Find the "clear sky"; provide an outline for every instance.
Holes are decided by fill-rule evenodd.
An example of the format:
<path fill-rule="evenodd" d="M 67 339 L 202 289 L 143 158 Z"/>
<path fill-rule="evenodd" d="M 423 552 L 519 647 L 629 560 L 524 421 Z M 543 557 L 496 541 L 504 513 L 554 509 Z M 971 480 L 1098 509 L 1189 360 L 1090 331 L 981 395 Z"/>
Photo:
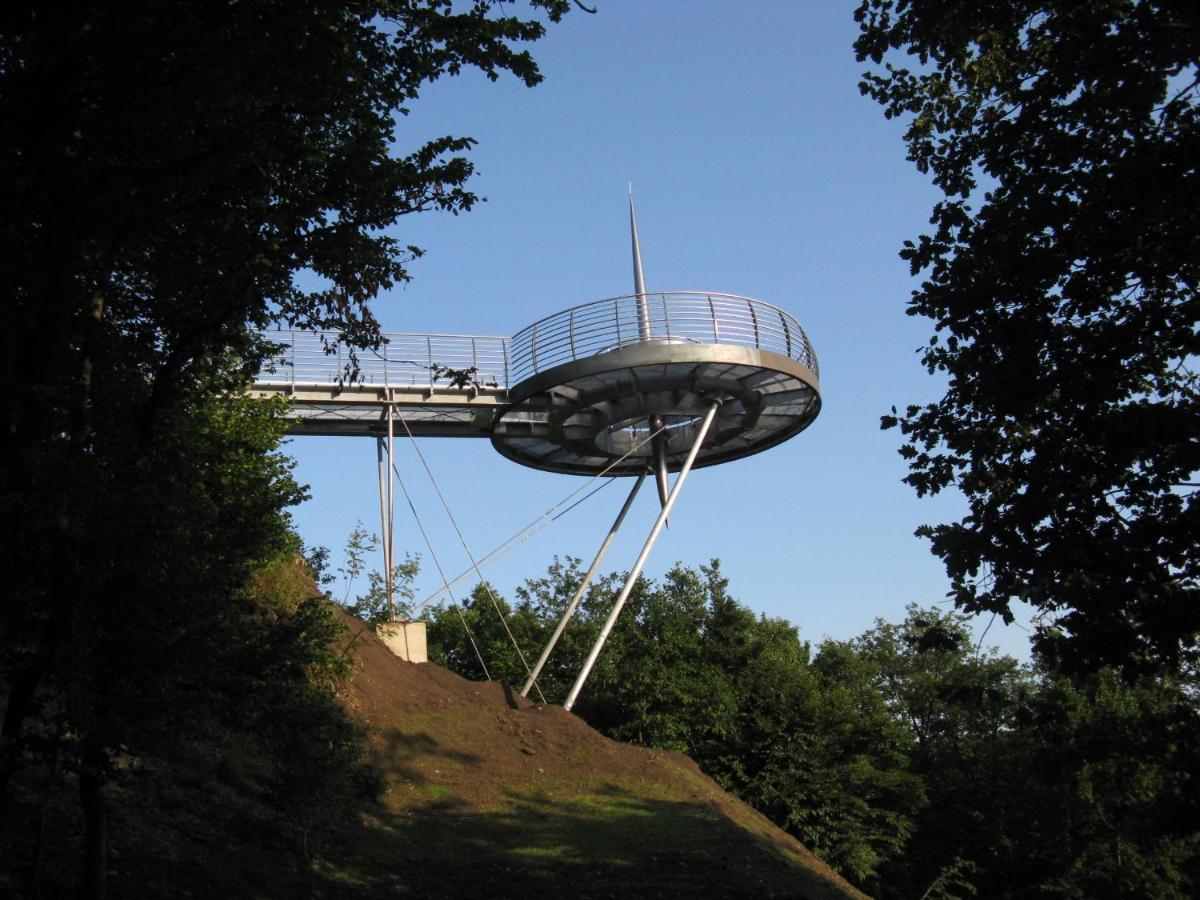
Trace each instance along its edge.
<path fill-rule="evenodd" d="M 505 78 L 494 85 L 475 73 L 439 82 L 425 92 L 397 133 L 402 151 L 447 132 L 476 137 L 474 190 L 488 199 L 465 216 L 426 214 L 402 222 L 395 235 L 428 251 L 412 268 L 413 283 L 380 298 L 375 308 L 385 330 L 509 335 L 551 312 L 632 290 L 626 184 L 634 185 L 648 290 L 717 290 L 752 296 L 787 309 L 806 327 L 820 360 L 824 410 L 809 429 L 778 448 L 691 475 L 646 571 L 657 578 L 676 561 L 695 566 L 718 556 L 736 597 L 754 610 L 793 621 L 807 640 L 854 637 L 882 618 L 899 621 L 907 603 L 944 603 L 948 582 L 940 563 L 912 533 L 919 523 L 953 519 L 963 507 L 955 495 L 921 500 L 905 484 L 897 431 L 881 432 L 878 418 L 892 407 L 937 398 L 942 382 L 923 371 L 916 354 L 932 327 L 904 313 L 914 281 L 897 254 L 902 241 L 923 231 L 937 194 L 905 157 L 901 128 L 859 93 L 852 2 L 789 0 L 743 2 L 597 0 L 599 15 L 574 11 L 533 48 L 546 80 L 533 90 Z M 528 470 L 500 457 L 486 440 L 425 439 L 421 444 L 476 555 L 481 556 L 581 483 L 577 477 Z M 299 480 L 311 486 L 312 499 L 294 512 L 305 542 L 330 547 L 336 565 L 355 521 L 379 531 L 374 441 L 366 439 L 301 437 L 290 442 Z M 543 574 L 555 554 L 591 558 L 625 496 L 624 482 L 611 486 L 484 572 L 506 597 L 525 578 Z M 469 564 L 410 446 L 398 441 L 397 463 L 447 571 L 458 572 Z M 653 488 L 643 491 L 603 569 L 629 568 L 657 514 Z M 407 508 L 398 497 L 396 551 L 422 552 L 419 598 L 440 584 Z M 985 643 L 1024 657 L 1027 631 L 994 623 Z"/>

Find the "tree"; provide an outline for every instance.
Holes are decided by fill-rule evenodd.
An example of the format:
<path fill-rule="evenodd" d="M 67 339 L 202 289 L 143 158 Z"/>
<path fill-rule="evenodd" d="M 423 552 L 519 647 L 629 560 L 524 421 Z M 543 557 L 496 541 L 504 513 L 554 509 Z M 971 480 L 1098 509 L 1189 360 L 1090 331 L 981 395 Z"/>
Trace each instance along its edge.
<path fill-rule="evenodd" d="M 1030 872 L 1029 845 L 1017 837 L 1031 826 L 1031 798 L 1039 793 L 1030 773 L 1037 759 L 1036 742 L 1019 727 L 1029 719 L 1028 709 L 1035 689 L 1034 675 L 1011 658 L 981 651 L 972 642 L 966 616 L 910 604 L 904 621 L 896 625 L 882 621 L 851 643 L 871 673 L 872 684 L 896 720 L 910 734 L 909 755 L 913 774 L 922 778 L 928 803 L 914 816 L 912 840 L 881 869 L 881 897 L 948 896 L 955 889 L 971 893 L 970 882 L 978 882 L 982 896 L 1001 896 L 1014 882 L 1013 874 Z M 1037 880 L 1024 883 L 1029 890 Z"/>
<path fill-rule="evenodd" d="M 981 651 L 970 642 L 965 616 L 911 605 L 902 624 L 879 623 L 850 644 L 857 664 L 867 669 L 875 692 L 910 735 L 911 772 L 923 781 L 928 803 L 914 815 L 911 840 L 881 866 L 879 897 L 973 896 L 981 899 L 1029 896 L 1182 898 L 1194 892 L 1200 851 L 1193 786 L 1200 732 L 1195 695 L 1183 680 L 1159 676 L 1128 680 L 1111 670 L 1075 677 L 1032 670 L 1007 657 Z"/>
<path fill-rule="evenodd" d="M 906 243 L 901 254 L 924 279 L 912 296 L 908 313 L 932 319 L 935 333 L 922 353 L 924 365 L 949 379 L 942 399 L 884 417 L 883 426 L 900 428 L 910 469 L 906 479 L 922 496 L 957 485 L 969 503 L 963 520 L 920 529 L 947 567 L 956 604 L 968 612 L 993 611 L 1010 620 L 1012 600 L 1030 602 L 1042 612 L 1036 642 L 1044 654 L 1075 670 L 1093 670 L 1109 662 L 1131 672 L 1173 667 L 1195 650 L 1200 629 L 1200 494 L 1200 386 L 1194 366 L 1200 347 L 1200 207 L 1200 82 L 1200 12 L 1190 0 L 1010 0 L 995 3 L 864 0 L 858 9 L 857 57 L 883 67 L 865 74 L 860 89 L 883 105 L 887 117 L 906 117 L 908 156 L 946 196 L 932 209 L 932 232 Z M 903 51 L 916 60 L 911 70 L 894 59 Z"/>
<path fill-rule="evenodd" d="M 376 0 L 350 5 L 319 0 L 180 3 L 10 3 L 0 21 L 0 129 L 3 133 L 0 240 L 0 524 L 0 572 L 7 598 L 0 611 L 0 684 L 7 694 L 0 736 L 0 802 L 11 771 L 34 745 L 34 719 L 51 706 L 64 709 L 80 746 L 80 780 L 88 828 L 87 893 L 103 893 L 103 784 L 112 748 L 129 744 L 156 712 L 120 705 L 152 694 L 177 660 L 171 636 L 185 636 L 204 649 L 192 610 L 204 610 L 213 626 L 225 622 L 236 588 L 287 532 L 282 510 L 300 495 L 273 449 L 279 429 L 228 398 L 239 395 L 270 349 L 257 330 L 272 323 L 334 329 L 350 347 L 378 346 L 377 324 L 367 305 L 378 292 L 408 278 L 408 264 L 419 252 L 389 231 L 403 216 L 427 210 L 466 211 L 478 199 L 468 188 L 470 138 L 447 136 L 407 147 L 401 124 L 408 107 L 429 81 L 474 67 L 493 79 L 508 71 L 530 86 L 541 78 L 524 44 L 541 37 L 545 27 L 486 0 L 460 10 L 446 0 Z M 557 21 L 567 0 L 529 0 L 534 9 Z"/>

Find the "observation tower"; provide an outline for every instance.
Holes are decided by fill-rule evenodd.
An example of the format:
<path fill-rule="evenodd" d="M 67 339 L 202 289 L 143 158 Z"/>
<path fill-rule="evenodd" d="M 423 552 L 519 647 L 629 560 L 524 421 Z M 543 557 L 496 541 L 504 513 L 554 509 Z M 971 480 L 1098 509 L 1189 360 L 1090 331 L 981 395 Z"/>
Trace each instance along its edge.
<path fill-rule="evenodd" d="M 521 694 L 527 694 L 578 605 L 647 476 L 653 476 L 661 503 L 657 518 L 564 705 L 569 710 L 575 702 L 674 505 L 690 470 L 753 455 L 795 436 L 811 424 L 821 409 L 818 360 L 801 325 L 786 311 L 757 299 L 708 291 L 651 292 L 646 289 L 633 198 L 630 203 L 634 293 L 590 302 L 547 316 L 509 337 L 453 334 L 385 334 L 380 352 L 360 351 L 356 375 L 333 333 L 278 330 L 266 335 L 284 349 L 261 370 L 250 393 L 262 397 L 285 395 L 291 401 L 292 434 L 367 436 L 377 438 L 384 565 L 390 573 L 393 559 L 393 444 L 395 435 L 488 438 L 499 453 L 515 462 L 538 469 L 591 477 L 632 476 L 632 489 L 555 632 L 532 669 Z"/>

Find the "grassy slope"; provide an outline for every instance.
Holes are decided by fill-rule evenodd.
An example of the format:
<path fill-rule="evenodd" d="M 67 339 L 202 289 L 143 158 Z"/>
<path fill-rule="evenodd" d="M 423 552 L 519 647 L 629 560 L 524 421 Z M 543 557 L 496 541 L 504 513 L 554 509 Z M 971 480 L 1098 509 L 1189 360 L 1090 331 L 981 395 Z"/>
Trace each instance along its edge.
<path fill-rule="evenodd" d="M 500 685 L 471 683 L 432 665 L 413 666 L 394 658 L 370 631 L 355 623 L 359 671 L 345 696 L 349 708 L 372 729 L 372 752 L 390 787 L 383 807 L 348 855 L 325 868 L 325 875 L 348 892 L 369 895 L 393 891 L 414 896 L 464 897 L 516 895 L 583 898 L 619 896 L 844 898 L 861 896 L 792 838 L 722 790 L 685 756 L 623 745 L 607 739 L 559 707 L 536 707 Z"/>
<path fill-rule="evenodd" d="M 139 760 L 108 791 L 112 808 L 110 898 L 351 898 L 387 896 L 445 898 L 770 897 L 841 898 L 862 896 L 788 835 L 724 792 L 685 756 L 624 745 L 605 738 L 559 707 L 536 707 L 499 685 L 472 683 L 431 665 L 412 665 L 398 660 L 361 624 L 350 619 L 358 670 L 342 697 L 350 711 L 370 729 L 372 757 L 389 784 L 382 804 L 346 839 L 322 847 L 318 861 L 303 864 L 262 788 L 263 763 L 215 736 L 212 743 L 182 745 L 171 761 Z M 0 828 L 0 897 L 72 897 L 79 865 L 81 829 L 73 774 L 28 771 L 14 786 L 15 807 Z M 36 883 L 26 865 L 9 866 L 11 860 L 31 861 L 38 831 L 44 835 Z"/>

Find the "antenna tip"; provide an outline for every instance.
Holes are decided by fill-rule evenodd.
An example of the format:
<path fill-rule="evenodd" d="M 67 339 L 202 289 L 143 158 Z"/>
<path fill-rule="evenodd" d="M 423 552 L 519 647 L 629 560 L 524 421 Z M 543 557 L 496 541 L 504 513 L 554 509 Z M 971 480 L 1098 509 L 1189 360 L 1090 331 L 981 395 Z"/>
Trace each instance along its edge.
<path fill-rule="evenodd" d="M 632 182 L 630 181 L 627 183 L 629 196 L 632 197 L 633 192 L 632 189 Z"/>

